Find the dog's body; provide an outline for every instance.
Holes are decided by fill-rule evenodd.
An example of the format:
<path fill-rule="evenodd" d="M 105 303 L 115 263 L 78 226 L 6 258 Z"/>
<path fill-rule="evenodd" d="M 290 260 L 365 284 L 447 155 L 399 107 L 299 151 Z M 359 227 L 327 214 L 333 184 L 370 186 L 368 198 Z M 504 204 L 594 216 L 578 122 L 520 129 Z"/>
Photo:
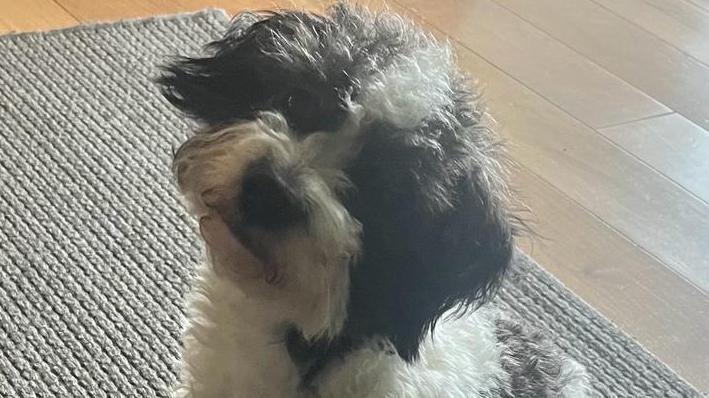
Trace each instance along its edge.
<path fill-rule="evenodd" d="M 490 309 L 472 311 L 493 294 L 512 258 L 514 226 L 502 157 L 487 116 L 456 69 L 449 50 L 405 20 L 392 14 L 376 15 L 339 3 L 322 16 L 298 12 L 240 14 L 222 40 L 210 44 L 208 57 L 176 60 L 159 81 L 167 99 L 205 126 L 176 152 L 174 167 L 180 188 L 198 221 L 209 259 L 200 272 L 191 303 L 178 396 L 185 397 L 580 397 L 585 395 L 583 371 L 534 334 L 528 334 Z"/>
<path fill-rule="evenodd" d="M 216 397 L 371 398 L 528 398 L 557 397 L 580 398 L 586 396 L 586 382 L 584 370 L 575 362 L 562 356 L 538 334 L 527 334 L 516 325 L 507 321 L 495 310 L 483 308 L 462 318 L 445 318 L 437 327 L 435 337 L 422 341 L 419 360 L 409 364 L 398 356 L 388 342 L 375 338 L 328 364 L 307 389 L 301 386 L 301 371 L 290 357 L 286 346 L 264 325 L 272 325 L 259 313 L 253 313 L 258 306 L 237 294 L 206 266 L 202 271 L 198 291 L 204 290 L 209 296 L 200 294 L 192 304 L 191 324 L 186 335 L 183 373 L 175 397 Z"/>

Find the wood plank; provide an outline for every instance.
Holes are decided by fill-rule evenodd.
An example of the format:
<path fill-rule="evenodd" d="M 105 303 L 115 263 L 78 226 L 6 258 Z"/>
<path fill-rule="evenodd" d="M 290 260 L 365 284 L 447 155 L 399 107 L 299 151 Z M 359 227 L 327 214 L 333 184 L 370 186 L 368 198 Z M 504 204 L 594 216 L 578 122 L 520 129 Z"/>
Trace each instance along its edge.
<path fill-rule="evenodd" d="M 494 115 L 501 123 L 501 132 L 509 140 L 511 153 L 514 158 L 579 203 L 704 290 L 709 292 L 709 227 L 709 207 L 604 138 L 595 131 L 583 125 L 471 52 L 459 48 L 458 53 L 461 65 L 485 83 L 486 101 L 494 108 Z"/>
<path fill-rule="evenodd" d="M 78 22 L 73 16 L 68 13 L 52 0 L 26 0 L 22 1 L 12 0 L 0 0 L 0 33 L 56 29 L 74 25 Z"/>
<path fill-rule="evenodd" d="M 709 67 L 690 57 L 643 29 L 626 21 L 608 10 L 589 0 L 494 0 L 608 70 L 704 128 L 709 128 L 709 72 Z"/>
<path fill-rule="evenodd" d="M 245 10 L 256 10 L 280 8 L 298 8 L 319 9 L 322 3 L 318 0 L 120 0 L 106 1 L 84 0 L 56 0 L 70 12 L 83 22 L 103 21 L 143 17 L 155 15 L 194 11 L 205 8 L 221 8 L 232 14 Z"/>
<path fill-rule="evenodd" d="M 690 0 L 688 1 L 695 5 L 705 10 L 709 11 L 709 0 Z"/>
<path fill-rule="evenodd" d="M 709 133 L 680 115 L 673 114 L 660 117 L 648 119 L 600 130 L 606 137 L 647 163 L 709 204 Z"/>
<path fill-rule="evenodd" d="M 314 0 L 222 0 L 175 0 L 182 6 L 192 9 L 204 8 L 206 3 L 211 7 L 221 8 L 232 14 L 245 10 L 254 10 L 277 9 L 283 8 L 288 9 L 297 9 L 320 10 L 328 3 L 324 1 Z"/>
<path fill-rule="evenodd" d="M 653 249 L 655 240 L 683 238 L 685 233 L 695 233 L 680 227 L 692 224 L 693 218 L 683 214 L 683 206 L 689 201 L 688 211 L 706 220 L 706 207 L 690 199 L 666 181 L 601 140 L 596 133 L 573 120 L 466 49 L 456 46 L 461 66 L 486 82 L 486 99 L 500 125 L 500 132 L 507 138 L 512 157 L 523 166 L 513 179 L 519 192 L 535 214 L 535 229 L 543 238 L 539 240 L 519 242 L 523 248 L 575 293 L 596 308 L 703 392 L 709 392 L 706 333 L 709 316 L 706 293 L 670 270 L 666 263 L 637 245 L 637 241 Z M 690 245 L 696 247 L 707 241 L 707 222 L 696 231 L 702 236 Z M 673 199 L 683 203 L 666 212 L 662 203 L 672 203 Z M 619 232 L 607 225 L 609 219 L 622 227 Z M 633 232 L 635 243 L 625 237 L 627 230 Z M 663 248 L 663 254 L 671 257 L 673 249 Z M 658 202 L 649 196 L 655 194 L 662 198 Z M 647 240 L 643 236 L 646 232 L 654 235 Z"/>
<path fill-rule="evenodd" d="M 78 19 L 82 22 L 111 21 L 116 20 L 143 17 L 164 14 L 192 11 L 194 10 L 182 5 L 176 1 L 168 0 L 118 0 L 106 1 L 84 0 L 57 0 L 62 6 Z"/>
<path fill-rule="evenodd" d="M 534 213 L 535 229 L 543 238 L 531 240 L 523 238 L 520 243 L 524 250 L 575 293 L 615 323 L 698 388 L 709 391 L 709 380 L 705 376 L 709 371 L 709 333 L 709 298 L 670 270 L 663 264 L 630 242 L 540 178 L 522 167 L 513 177 L 513 181 Z"/>
<path fill-rule="evenodd" d="M 709 66 L 709 13 L 694 4 L 679 0 L 593 0 L 608 9 L 659 37 L 703 63 Z"/>
<path fill-rule="evenodd" d="M 446 34 L 459 39 L 469 48 L 516 79 L 586 123 L 594 127 L 605 126 L 669 112 L 666 107 L 591 62 L 490 0 L 474 0 L 470 1 L 444 0 L 433 2 L 426 0 L 400 0 L 401 4 L 417 12 L 427 22 L 444 30 Z"/>

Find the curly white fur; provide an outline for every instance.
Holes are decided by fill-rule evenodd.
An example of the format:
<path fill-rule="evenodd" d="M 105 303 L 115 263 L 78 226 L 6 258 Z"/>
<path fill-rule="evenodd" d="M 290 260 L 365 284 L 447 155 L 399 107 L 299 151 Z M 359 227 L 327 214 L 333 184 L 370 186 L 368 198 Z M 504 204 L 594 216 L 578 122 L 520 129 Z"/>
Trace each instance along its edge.
<path fill-rule="evenodd" d="M 500 363 L 501 348 L 497 343 L 495 332 L 495 320 L 497 315 L 494 311 L 482 310 L 460 319 L 450 318 L 443 320 L 437 329 L 434 338 L 427 338 L 421 346 L 420 360 L 409 365 L 391 351 L 381 349 L 382 342 L 374 340 L 369 344 L 348 355 L 344 361 L 336 364 L 326 371 L 318 382 L 318 395 L 326 398 L 345 397 L 380 397 L 384 398 L 415 397 L 432 397 L 465 398 L 485 397 L 506 383 L 507 375 Z"/>

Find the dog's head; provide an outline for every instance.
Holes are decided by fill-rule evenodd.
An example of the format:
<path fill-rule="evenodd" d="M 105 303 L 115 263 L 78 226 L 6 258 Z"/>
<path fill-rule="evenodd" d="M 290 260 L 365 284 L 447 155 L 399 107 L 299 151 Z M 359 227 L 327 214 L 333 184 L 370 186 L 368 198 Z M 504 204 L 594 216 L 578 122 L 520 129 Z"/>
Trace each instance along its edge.
<path fill-rule="evenodd" d="M 300 11 L 238 15 L 224 37 L 208 46 L 205 58 L 180 58 L 166 67 L 159 83 L 167 99 L 204 126 L 177 151 L 174 163 L 178 184 L 197 218 L 215 268 L 248 295 L 277 306 L 285 322 L 298 329 L 307 339 L 344 337 L 353 340 L 376 336 L 388 338 L 405 360 L 416 356 L 420 341 L 445 312 L 473 307 L 491 296 L 510 260 L 513 246 L 511 219 L 507 209 L 507 189 L 499 148 L 488 125 L 488 118 L 456 69 L 449 50 L 406 20 L 391 14 L 375 14 L 339 3 L 320 16 Z"/>

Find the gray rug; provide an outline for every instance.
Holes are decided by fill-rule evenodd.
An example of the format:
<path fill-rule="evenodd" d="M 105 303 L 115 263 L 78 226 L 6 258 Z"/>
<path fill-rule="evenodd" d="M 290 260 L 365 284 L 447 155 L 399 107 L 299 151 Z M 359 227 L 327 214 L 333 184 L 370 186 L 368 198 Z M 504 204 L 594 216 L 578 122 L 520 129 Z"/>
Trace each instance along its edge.
<path fill-rule="evenodd" d="M 0 397 L 164 397 L 175 377 L 183 302 L 193 268 L 201 256 L 193 226 L 175 195 L 169 168 L 173 148 L 185 139 L 190 127 L 165 104 L 148 80 L 165 55 L 192 51 L 222 31 L 228 18 L 216 10 L 196 14 L 79 28 L 42 34 L 22 34 L 0 38 Z M 646 397 L 694 397 L 700 394 L 577 298 L 525 256 L 519 254 L 512 277 L 499 298 L 504 306 L 533 325 L 547 329 L 561 348 L 588 367 L 597 396 Z"/>

